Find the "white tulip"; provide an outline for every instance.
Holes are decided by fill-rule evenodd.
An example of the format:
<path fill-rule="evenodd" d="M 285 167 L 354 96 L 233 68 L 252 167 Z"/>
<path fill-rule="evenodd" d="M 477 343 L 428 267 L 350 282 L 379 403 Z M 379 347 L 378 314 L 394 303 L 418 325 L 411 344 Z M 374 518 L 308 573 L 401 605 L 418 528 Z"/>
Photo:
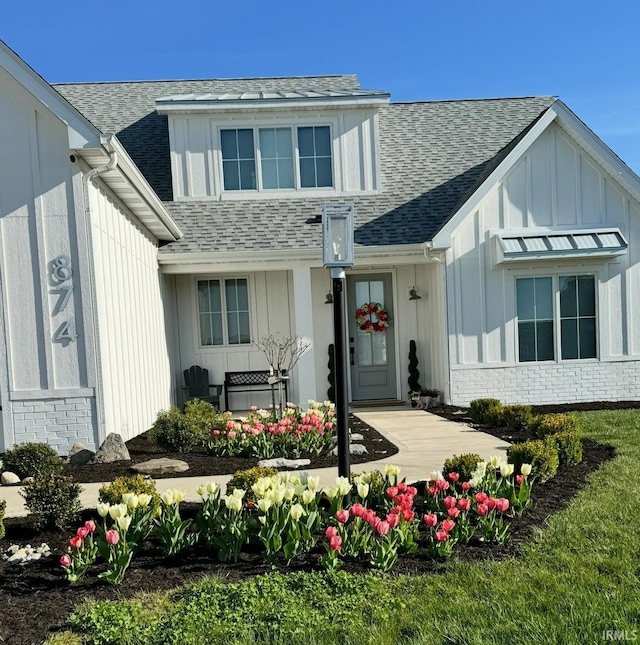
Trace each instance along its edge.
<path fill-rule="evenodd" d="M 143 493 L 139 495 L 138 496 L 138 505 L 143 508 L 145 508 L 150 504 L 152 500 L 152 496 L 148 494 Z"/>
<path fill-rule="evenodd" d="M 294 520 L 297 521 L 301 518 L 304 513 L 304 510 L 301 504 L 293 504 L 289 512 L 290 517 Z"/>
<path fill-rule="evenodd" d="M 173 493 L 173 502 L 177 504 L 178 504 L 183 501 L 186 495 L 185 491 L 178 490 L 174 490 Z"/>
<path fill-rule="evenodd" d="M 267 513 L 267 512 L 272 505 L 272 501 L 266 498 L 262 498 L 257 501 L 257 505 L 260 511 L 264 512 L 262 513 Z"/>
<path fill-rule="evenodd" d="M 118 527 L 122 532 L 126 532 L 128 529 L 131 523 L 132 518 L 131 517 L 127 515 L 123 515 L 117 519 L 117 523 Z"/>
<path fill-rule="evenodd" d="M 336 477 L 336 487 L 338 492 L 341 496 L 345 496 L 350 492 L 352 487 L 350 482 L 348 478 L 344 477 Z"/>
<path fill-rule="evenodd" d="M 530 464 L 523 463 L 521 466 L 521 474 L 526 477 L 526 476 L 530 475 L 530 474 L 532 470 L 532 465 Z"/>
<path fill-rule="evenodd" d="M 308 476 L 307 479 L 307 486 L 309 490 L 315 491 L 317 488 L 319 484 L 320 478 L 317 476 Z"/>
<path fill-rule="evenodd" d="M 201 484 L 197 486 L 195 490 L 196 492 L 199 496 L 204 498 L 207 492 L 206 485 L 202 484 Z"/>
<path fill-rule="evenodd" d="M 208 482 L 206 485 L 206 489 L 207 493 L 212 496 L 216 496 L 219 493 L 220 487 L 216 482 Z"/>
<path fill-rule="evenodd" d="M 98 503 L 96 509 L 100 517 L 104 518 L 105 517 L 109 514 L 110 506 L 110 504 L 106 503 Z"/>
<path fill-rule="evenodd" d="M 122 502 L 127 505 L 128 509 L 133 512 L 138 505 L 138 496 L 133 493 L 126 493 L 122 495 Z"/>
<path fill-rule="evenodd" d="M 514 470 L 514 466 L 515 465 L 506 463 L 502 462 L 500 466 L 500 472 L 501 476 L 505 478 L 508 477 L 513 474 Z"/>
<path fill-rule="evenodd" d="M 369 492 L 369 485 L 365 483 L 360 483 L 362 484 L 358 484 L 357 488 L 358 494 L 362 499 L 366 498 Z"/>
<path fill-rule="evenodd" d="M 316 496 L 315 491 L 309 490 L 311 489 L 307 489 L 303 491 L 302 496 L 302 500 L 305 505 L 309 505 L 312 501 L 314 501 Z"/>
<path fill-rule="evenodd" d="M 172 490 L 167 490 L 161 495 L 161 499 L 162 503 L 166 506 L 169 506 L 173 504 L 174 498 L 174 491 Z"/>

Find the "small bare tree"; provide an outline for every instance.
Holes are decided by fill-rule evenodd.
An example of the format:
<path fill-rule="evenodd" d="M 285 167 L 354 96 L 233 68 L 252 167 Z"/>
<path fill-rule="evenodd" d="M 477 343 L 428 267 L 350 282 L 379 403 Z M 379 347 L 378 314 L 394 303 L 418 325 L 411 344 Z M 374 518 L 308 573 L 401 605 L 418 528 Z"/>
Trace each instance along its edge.
<path fill-rule="evenodd" d="M 287 402 L 283 400 L 282 380 L 288 378 L 291 371 L 297 363 L 302 355 L 306 352 L 311 345 L 311 342 L 299 336 L 282 336 L 279 334 L 274 334 L 260 338 L 257 343 L 258 348 L 264 353 L 267 361 L 273 370 L 278 386 L 280 410 L 280 415 Z"/>

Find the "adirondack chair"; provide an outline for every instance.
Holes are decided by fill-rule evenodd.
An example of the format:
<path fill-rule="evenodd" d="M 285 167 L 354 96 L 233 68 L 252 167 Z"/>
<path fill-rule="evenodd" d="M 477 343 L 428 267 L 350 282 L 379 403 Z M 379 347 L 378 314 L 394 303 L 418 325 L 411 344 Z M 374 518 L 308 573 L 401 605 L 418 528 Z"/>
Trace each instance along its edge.
<path fill-rule="evenodd" d="M 208 370 L 198 365 L 194 365 L 183 371 L 186 389 L 188 390 L 188 400 L 196 398 L 211 403 L 216 409 L 220 410 L 220 397 L 222 392 L 223 386 L 209 383 L 209 374 Z M 215 393 L 211 393 L 211 388 L 215 388 Z"/>

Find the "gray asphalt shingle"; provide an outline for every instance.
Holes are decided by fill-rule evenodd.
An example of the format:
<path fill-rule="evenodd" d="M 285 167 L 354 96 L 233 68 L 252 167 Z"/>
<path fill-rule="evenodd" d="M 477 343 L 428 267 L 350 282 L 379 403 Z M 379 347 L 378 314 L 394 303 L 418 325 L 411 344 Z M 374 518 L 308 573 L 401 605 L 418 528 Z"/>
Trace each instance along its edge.
<path fill-rule="evenodd" d="M 348 197 L 356 206 L 356 243 L 368 246 L 427 242 L 499 162 L 518 139 L 554 101 L 553 97 L 522 98 L 406 103 L 392 103 L 380 108 L 380 142 L 381 190 L 379 194 Z M 355 76 L 310 77 L 198 81 L 173 81 L 56 85 L 56 89 L 103 132 L 117 135 L 160 198 L 164 199 L 185 237 L 162 248 L 161 253 L 287 249 L 295 249 L 320 246 L 321 225 L 315 221 L 326 199 L 302 198 L 275 200 L 206 201 L 172 202 L 167 119 L 155 112 L 155 99 L 168 95 L 260 91 L 359 89 L 359 84 Z"/>

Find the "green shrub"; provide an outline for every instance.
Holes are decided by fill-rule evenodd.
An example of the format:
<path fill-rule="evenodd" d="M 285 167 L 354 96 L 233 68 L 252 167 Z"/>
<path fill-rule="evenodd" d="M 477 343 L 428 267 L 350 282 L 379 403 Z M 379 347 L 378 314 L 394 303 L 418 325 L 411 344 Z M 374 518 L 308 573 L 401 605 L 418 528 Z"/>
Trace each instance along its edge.
<path fill-rule="evenodd" d="M 503 406 L 499 400 L 489 398 L 471 400 L 469 412 L 471 419 L 475 423 L 496 427 L 503 424 Z"/>
<path fill-rule="evenodd" d="M 156 509 L 160 509 L 160 498 L 157 492 L 155 480 L 149 479 L 145 479 L 143 475 L 137 473 L 137 475 L 117 477 L 111 484 L 104 484 L 99 490 L 99 501 L 113 505 L 121 503 L 123 495 L 127 493 L 144 494 L 149 494 L 152 498 L 152 504 Z"/>
<path fill-rule="evenodd" d="M 199 430 L 192 425 L 184 414 L 177 407 L 173 407 L 166 411 L 159 412 L 155 422 L 147 436 L 150 442 L 170 452 L 187 452 L 192 449 L 201 445 L 204 438 L 202 430 Z"/>
<path fill-rule="evenodd" d="M 503 407 L 503 422 L 509 429 L 515 432 L 521 432 L 527 430 L 531 425 L 534 418 L 531 407 L 530 405 L 509 405 Z"/>
<path fill-rule="evenodd" d="M 539 438 L 543 438 L 547 436 L 563 432 L 570 432 L 572 431 L 579 432 L 579 425 L 577 417 L 566 414 L 556 413 L 537 416 L 532 423 L 532 429 L 535 435 Z"/>
<path fill-rule="evenodd" d="M 251 501 L 255 501 L 255 495 L 251 487 L 260 479 L 266 477 L 271 477 L 277 474 L 277 469 L 270 467 L 263 467 L 257 466 L 252 468 L 243 470 L 236 471 L 227 484 L 227 494 L 231 494 L 235 488 L 241 489 L 246 491 L 245 500 Z"/>
<path fill-rule="evenodd" d="M 4 519 L 6 508 L 6 501 L 4 500 L 0 500 L 0 540 L 4 538 L 5 534 Z"/>
<path fill-rule="evenodd" d="M 4 470 L 13 472 L 22 479 L 51 473 L 61 473 L 64 467 L 64 462 L 57 454 L 52 447 L 44 443 L 26 443 L 17 445 L 12 449 L 6 451 L 2 458 Z"/>
<path fill-rule="evenodd" d="M 422 389 L 419 381 L 420 377 L 420 373 L 418 369 L 417 347 L 415 340 L 410 340 L 408 359 L 409 359 L 408 368 L 409 375 L 408 380 L 409 391 L 412 392 L 420 391 Z"/>
<path fill-rule="evenodd" d="M 540 482 L 544 482 L 551 478 L 556 474 L 559 464 L 559 456 L 555 441 L 551 438 L 547 438 L 543 440 L 536 440 L 528 441 L 511 445 L 507 451 L 508 461 L 514 464 L 516 474 L 520 472 L 520 468 L 523 463 L 529 463 L 532 467 L 532 473 Z"/>
<path fill-rule="evenodd" d="M 71 477 L 66 477 L 60 474 L 51 473 L 36 475 L 33 480 L 24 486 L 24 490 L 20 494 L 25 498 L 25 504 L 38 528 L 55 528 L 63 530 L 72 522 L 76 520 L 81 510 L 79 496 L 82 489 L 79 484 L 75 483 Z"/>
<path fill-rule="evenodd" d="M 453 457 L 446 459 L 443 468 L 443 476 L 446 478 L 450 472 L 457 472 L 460 476 L 460 481 L 463 482 L 471 479 L 473 471 L 475 470 L 477 465 L 482 459 L 477 453 L 467 453 L 460 455 L 454 455 Z"/>
<path fill-rule="evenodd" d="M 554 441 L 558 452 L 560 465 L 575 465 L 581 462 L 583 457 L 583 448 L 579 432 L 571 429 L 570 431 L 560 432 L 549 436 L 549 439 Z"/>
<path fill-rule="evenodd" d="M 215 429 L 221 430 L 225 428 L 228 418 L 225 413 L 217 412 L 215 408 L 211 403 L 197 399 L 191 399 L 185 405 L 184 416 L 195 435 L 198 436 L 198 441 L 202 443 L 211 437 L 211 432 Z"/>

